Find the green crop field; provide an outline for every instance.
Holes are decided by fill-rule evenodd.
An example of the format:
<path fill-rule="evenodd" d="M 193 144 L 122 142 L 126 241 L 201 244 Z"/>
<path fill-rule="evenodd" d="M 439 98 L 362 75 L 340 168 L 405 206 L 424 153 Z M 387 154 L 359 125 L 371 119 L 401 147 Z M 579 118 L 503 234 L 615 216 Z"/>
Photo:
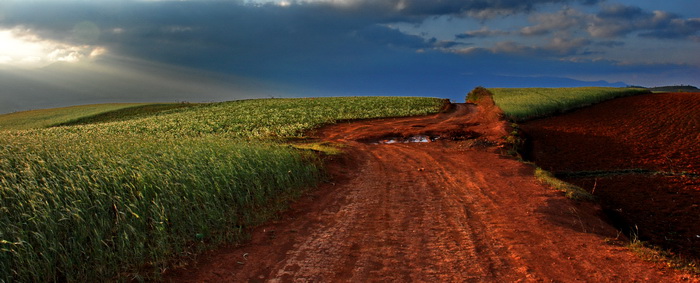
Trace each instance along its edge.
<path fill-rule="evenodd" d="M 101 104 L 74 106 L 68 107 L 48 109 L 35 110 L 11 113 L 0 115 L 0 130 L 18 130 L 40 128 L 48 127 L 56 124 L 63 123 L 76 119 L 86 117 L 97 115 L 104 113 L 122 109 L 147 105 L 143 103 L 115 103 L 113 104 Z"/>
<path fill-rule="evenodd" d="M 370 97 L 351 98 L 282 99 L 251 100 L 195 105 L 169 111 L 129 113 L 127 120 L 107 115 L 96 119 L 100 124 L 88 124 L 79 117 L 71 117 L 78 125 L 28 130 L 4 131 L 0 137 L 0 281 L 13 282 L 79 281 L 92 282 L 108 280 L 150 278 L 177 260 L 217 244 L 241 239 L 246 228 L 263 221 L 306 188 L 312 187 L 324 177 L 318 155 L 283 144 L 284 139 L 303 137 L 304 131 L 338 120 L 427 114 L 438 111 L 444 101 L 429 98 Z"/>
<path fill-rule="evenodd" d="M 582 87 L 578 88 L 490 88 L 488 89 L 493 95 L 494 102 L 501 108 L 509 119 L 516 121 L 521 121 L 534 118 L 546 116 L 567 111 L 573 109 L 582 107 L 614 98 L 639 94 L 649 93 L 647 89 L 627 88 L 595 87 Z"/>
<path fill-rule="evenodd" d="M 274 99 L 245 100 L 221 103 L 204 104 L 184 109 L 172 114 L 147 117 L 142 119 L 113 123 L 90 124 L 55 130 L 59 131 L 82 132 L 96 132 L 107 135 L 116 135 L 132 133 L 145 133 L 149 135 L 191 137 L 215 134 L 233 138 L 266 139 L 300 137 L 303 131 L 328 123 L 333 123 L 339 120 L 396 116 L 421 115 L 435 110 L 436 105 L 441 104 L 441 100 L 428 98 L 374 97 L 347 97 L 343 98 Z"/>
<path fill-rule="evenodd" d="M 157 115 L 165 115 L 173 113 L 189 107 L 197 106 L 197 104 L 187 103 L 168 103 L 164 104 L 145 104 L 122 108 L 91 115 L 87 115 L 61 122 L 49 125 L 49 127 L 65 126 L 91 124 L 112 122 L 123 121 L 147 117 Z"/>

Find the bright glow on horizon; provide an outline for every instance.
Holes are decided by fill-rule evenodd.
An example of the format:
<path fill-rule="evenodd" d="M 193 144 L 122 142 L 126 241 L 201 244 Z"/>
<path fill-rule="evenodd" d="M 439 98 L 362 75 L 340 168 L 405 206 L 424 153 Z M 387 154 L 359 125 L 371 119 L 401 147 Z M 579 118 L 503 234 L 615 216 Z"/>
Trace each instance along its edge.
<path fill-rule="evenodd" d="M 10 30 L 0 30 L 0 65 L 7 65 L 33 68 L 45 66 L 55 62 L 67 62 L 72 63 L 92 59 L 104 54 L 107 52 L 106 48 L 100 46 L 84 45 L 72 45 L 51 40 L 43 39 L 33 34 L 29 30 L 15 29 Z"/>

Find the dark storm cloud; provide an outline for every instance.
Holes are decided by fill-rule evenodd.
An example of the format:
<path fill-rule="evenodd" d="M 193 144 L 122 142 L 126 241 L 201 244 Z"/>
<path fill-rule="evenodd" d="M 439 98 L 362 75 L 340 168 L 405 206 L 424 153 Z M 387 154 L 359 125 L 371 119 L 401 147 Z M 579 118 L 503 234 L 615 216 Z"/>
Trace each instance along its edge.
<path fill-rule="evenodd" d="M 520 35 L 527 36 L 543 36 L 558 33 L 577 33 L 584 32 L 595 38 L 621 38 L 633 34 L 643 37 L 648 37 L 662 39 L 690 39 L 695 40 L 700 34 L 700 19 L 684 19 L 675 14 L 662 11 L 646 11 L 636 6 L 616 5 L 604 5 L 599 12 L 588 14 L 575 9 L 569 8 L 553 13 L 537 13 L 530 16 L 530 21 L 537 24 L 531 26 L 527 26 L 520 29 Z"/>
<path fill-rule="evenodd" d="M 662 39 L 690 39 L 700 34 L 700 19 L 684 19 L 675 14 L 662 11 L 649 12 L 636 7 L 617 5 L 606 7 L 598 13 L 592 21 L 593 23 L 588 30 L 593 36 L 602 37 L 618 37 L 637 32 L 641 37 L 650 37 Z"/>
<path fill-rule="evenodd" d="M 480 18 L 484 19 L 499 16 L 530 12 L 540 5 L 555 3 L 581 3 L 585 5 L 592 5 L 598 3 L 598 0 L 480 0 L 434 0 L 430 1 L 420 0 L 346 0 L 342 4 L 338 4 L 331 2 L 317 1 L 304 4 L 305 5 L 333 6 L 337 8 L 340 8 L 349 13 L 354 13 L 358 16 L 360 15 L 372 17 L 378 20 L 401 21 L 420 20 L 426 17 L 437 16 L 467 16 Z"/>
<path fill-rule="evenodd" d="M 646 37 L 664 39 L 691 39 L 697 41 L 700 39 L 700 19 L 674 19 L 667 23 L 665 25 L 651 31 L 639 33 L 640 37 Z"/>
<path fill-rule="evenodd" d="M 106 2 L 61 3 L 51 2 L 39 4 L 31 2 L 27 4 L 17 3 L 4 8 L 10 10 L 2 23 L 5 27 L 22 26 L 43 37 L 75 44 L 86 44 L 84 36 L 80 36 L 79 25 L 89 23 L 99 27 L 98 39 L 89 43 L 108 47 L 110 51 L 122 55 L 221 71 L 230 68 L 236 71 L 252 71 L 282 64 L 302 61 L 311 58 L 325 58 L 316 63 L 334 64 L 326 60 L 345 55 L 365 54 L 370 49 L 387 46 L 413 48 L 423 45 L 420 39 L 414 36 L 405 35 L 382 26 L 376 15 L 358 15 L 350 11 L 324 4 L 307 4 L 284 7 L 273 5 L 262 5 L 256 6 L 217 1 L 213 2 Z"/>
<path fill-rule="evenodd" d="M 551 14 L 537 12 L 538 6 L 548 4 L 576 4 L 593 5 L 603 1 L 577 0 L 390 0 L 298 1 L 286 6 L 271 4 L 246 4 L 242 1 L 0 1 L 0 28 L 14 28 L 47 39 L 78 45 L 102 46 L 114 58 L 129 58 L 259 79 L 265 83 L 274 82 L 289 88 L 306 89 L 305 95 L 341 94 L 418 95 L 460 98 L 473 87 L 520 74 L 551 76 L 564 75 L 564 68 L 572 75 L 597 74 L 604 77 L 607 72 L 627 72 L 627 67 L 622 67 L 616 62 L 567 62 L 565 56 L 594 54 L 592 46 L 615 47 L 625 43 L 619 38 L 636 32 L 641 36 L 659 38 L 697 38 L 698 19 L 682 19 L 677 15 L 625 6 L 606 6 L 598 13 L 586 13 L 570 8 Z M 516 26 L 507 30 L 491 29 L 487 26 L 459 34 L 453 40 L 440 40 L 428 35 L 408 34 L 392 26 L 397 23 L 419 24 L 438 17 L 471 17 L 486 23 L 490 18 L 528 13 L 533 26 L 522 28 Z M 143 66 L 124 63 L 120 68 L 143 74 Z M 184 74 L 158 76 L 153 80 L 178 81 Z M 529 86 L 545 85 L 553 79 L 531 79 Z M 492 46 L 480 46 L 480 40 L 504 39 Z M 141 82 L 149 92 L 156 92 L 159 84 Z M 103 58 L 95 64 L 110 65 L 111 61 Z M 127 90 L 136 96 L 140 88 L 134 87 Z M 504 71 L 513 72 L 507 75 L 489 76 Z M 110 86 L 120 85 L 115 81 L 101 84 Z M 197 81 L 202 77 L 201 73 L 188 81 Z M 98 91 L 99 85 L 85 88 Z M 525 36 L 529 41 L 517 41 Z"/>
<path fill-rule="evenodd" d="M 86 37 L 81 35 L 86 23 L 94 23 L 101 32 L 100 42 L 111 41 L 110 33 L 117 29 L 123 30 L 122 37 L 132 35 L 164 40 L 181 41 L 190 39 L 201 40 L 223 39 L 223 43 L 229 43 L 225 39 L 245 38 L 247 34 L 273 33 L 269 37 L 282 33 L 291 34 L 338 32 L 362 28 L 368 25 L 404 21 L 420 21 L 431 16 L 468 16 L 490 11 L 500 11 L 506 14 L 512 14 L 532 11 L 537 5 L 549 3 L 586 2 L 591 1 L 539 0 L 526 1 L 516 0 L 439 0 L 435 1 L 413 0 L 355 0 L 342 5 L 331 2 L 301 2 L 285 7 L 271 4 L 244 5 L 242 1 L 171 1 L 145 2 L 121 1 L 7 1 L 0 4 L 5 16 L 0 19 L 0 25 L 9 26 L 21 25 L 33 28 L 43 36 L 78 43 L 85 43 Z M 184 30 L 199 34 L 194 38 L 188 37 Z M 231 36 L 232 32 L 239 36 Z"/>
<path fill-rule="evenodd" d="M 588 32 L 593 36 L 598 37 L 611 38 L 624 36 L 633 32 L 643 30 L 652 30 L 662 28 L 672 19 L 678 17 L 669 13 L 661 12 L 656 13 L 645 11 L 637 7 L 633 7 L 621 5 L 614 5 L 605 7 L 588 21 L 591 23 L 588 28 Z"/>
<path fill-rule="evenodd" d="M 428 17 L 448 15 L 486 17 L 490 13 L 511 14 L 531 11 L 539 4 L 581 1 L 545 0 L 528 1 L 512 0 L 487 1 L 483 0 L 443 0 L 433 1 L 411 0 L 356 0 L 338 4 L 331 2 L 297 2 L 287 6 L 270 4 L 246 5 L 241 1 L 169 1 L 147 2 L 119 1 L 87 1 L 3 2 L 1 9 L 7 13 L 0 21 L 0 25 L 7 27 L 21 26 L 42 37 L 74 44 L 88 44 L 104 46 L 114 54 L 209 70 L 275 78 L 295 76 L 302 72 L 307 75 L 341 73 L 339 68 L 353 72 L 405 60 L 414 60 L 416 50 L 453 48 L 459 43 L 424 39 L 418 36 L 405 34 L 385 25 L 396 21 L 419 22 Z"/>
<path fill-rule="evenodd" d="M 613 5 L 609 6 L 605 6 L 596 16 L 602 19 L 627 20 L 631 20 L 641 18 L 646 18 L 652 15 L 651 13 L 643 11 L 641 8 L 632 6 L 620 5 Z"/>

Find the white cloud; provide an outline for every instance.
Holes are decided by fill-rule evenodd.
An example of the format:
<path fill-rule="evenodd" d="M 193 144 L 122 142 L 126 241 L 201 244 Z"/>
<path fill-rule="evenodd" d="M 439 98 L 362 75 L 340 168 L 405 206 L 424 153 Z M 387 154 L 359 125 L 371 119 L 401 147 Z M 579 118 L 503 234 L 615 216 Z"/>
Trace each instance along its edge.
<path fill-rule="evenodd" d="M 42 39 L 31 32 L 31 30 L 22 28 L 15 28 L 10 30 L 0 30 L 0 57 L 0 64 L 9 65 L 15 65 L 23 67 L 41 67 L 56 62 L 77 62 L 93 58 L 105 54 L 107 50 L 103 47 L 90 45 L 72 45 L 51 40 Z"/>
<path fill-rule="evenodd" d="M 502 30 L 493 30 L 487 27 L 482 27 L 481 29 L 477 30 L 468 31 L 464 33 L 460 34 L 455 37 L 460 38 L 479 38 L 497 36 L 509 35 L 511 33 L 510 32 Z"/>
<path fill-rule="evenodd" d="M 89 55 L 90 58 L 95 58 L 103 55 L 107 53 L 107 49 L 103 47 L 97 47 L 92 50 L 92 51 Z"/>
<path fill-rule="evenodd" d="M 167 26 L 163 28 L 163 31 L 170 33 L 177 33 L 190 32 L 194 30 L 194 28 L 187 26 L 179 26 L 175 25 L 177 26 Z"/>
<path fill-rule="evenodd" d="M 530 22 L 536 22 L 538 25 L 523 27 L 520 31 L 521 34 L 527 36 L 532 36 L 543 35 L 551 33 L 570 29 L 571 28 L 582 27 L 586 25 L 586 22 L 590 20 L 591 16 L 586 15 L 574 9 L 567 8 L 554 13 L 543 13 L 535 14 L 530 17 Z"/>
<path fill-rule="evenodd" d="M 473 47 L 467 47 L 463 48 L 454 49 L 450 50 L 454 53 L 459 54 L 466 54 L 464 55 L 476 53 L 484 50 L 483 48 Z"/>
<path fill-rule="evenodd" d="M 78 62 L 83 58 L 83 54 L 79 50 L 71 49 L 55 49 L 46 56 L 49 61 L 68 62 Z"/>
<path fill-rule="evenodd" d="M 111 33 L 116 34 L 122 34 L 126 31 L 125 30 L 124 28 L 115 28 L 111 30 Z"/>

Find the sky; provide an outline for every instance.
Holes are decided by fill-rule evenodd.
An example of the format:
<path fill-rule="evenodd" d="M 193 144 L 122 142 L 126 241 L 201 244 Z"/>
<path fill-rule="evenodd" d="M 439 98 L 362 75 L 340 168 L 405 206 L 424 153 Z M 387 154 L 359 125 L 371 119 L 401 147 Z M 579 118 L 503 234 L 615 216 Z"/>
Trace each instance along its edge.
<path fill-rule="evenodd" d="M 624 86 L 700 85 L 700 2 L 693 0 L 299 0 L 192 0 L 188 1 L 104 0 L 0 0 L 0 113 L 42 108 L 105 102 L 129 102 L 220 101 L 251 98 L 373 95 L 429 96 L 463 101 L 464 95 L 476 86 L 507 87 Z"/>

